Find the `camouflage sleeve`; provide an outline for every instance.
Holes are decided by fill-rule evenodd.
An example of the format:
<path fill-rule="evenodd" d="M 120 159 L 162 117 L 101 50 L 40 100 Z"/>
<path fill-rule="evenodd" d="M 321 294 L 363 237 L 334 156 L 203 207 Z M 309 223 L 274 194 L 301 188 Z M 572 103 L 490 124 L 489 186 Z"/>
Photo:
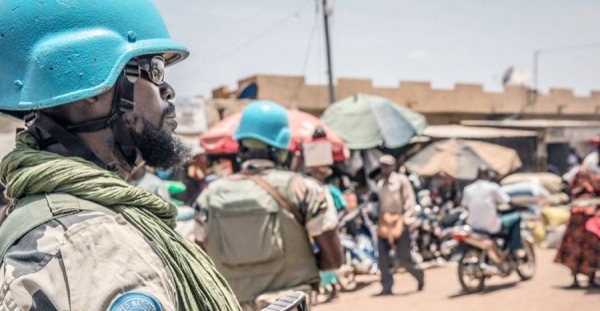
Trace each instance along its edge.
<path fill-rule="evenodd" d="M 336 228 L 338 220 L 333 200 L 328 200 L 328 194 L 323 185 L 316 180 L 305 176 L 298 175 L 291 179 L 288 189 L 297 205 L 300 211 L 305 216 L 305 227 L 309 234 L 314 237 L 322 234 L 323 232 L 332 230 Z"/>
<path fill-rule="evenodd" d="M 76 214 L 60 217 L 37 227 L 24 236 L 8 250 L 0 267 L 0 310 L 119 310 L 133 306 L 145 306 L 144 310 L 177 310 L 177 296 L 172 282 L 161 258 L 138 230 L 129 224 L 119 215 L 113 216 L 95 212 L 81 212 Z"/>

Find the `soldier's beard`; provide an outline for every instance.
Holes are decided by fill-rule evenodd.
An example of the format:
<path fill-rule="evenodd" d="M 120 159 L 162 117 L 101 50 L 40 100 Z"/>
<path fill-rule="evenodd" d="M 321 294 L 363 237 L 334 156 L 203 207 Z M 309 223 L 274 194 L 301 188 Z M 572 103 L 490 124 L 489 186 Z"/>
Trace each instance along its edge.
<path fill-rule="evenodd" d="M 192 155 L 191 149 L 171 133 L 163 130 L 163 125 L 158 129 L 145 119 L 141 118 L 143 128 L 141 133 L 130 130 L 132 138 L 136 144 L 140 152 L 142 157 L 148 166 L 161 169 L 165 169 L 186 164 L 192 159 Z"/>

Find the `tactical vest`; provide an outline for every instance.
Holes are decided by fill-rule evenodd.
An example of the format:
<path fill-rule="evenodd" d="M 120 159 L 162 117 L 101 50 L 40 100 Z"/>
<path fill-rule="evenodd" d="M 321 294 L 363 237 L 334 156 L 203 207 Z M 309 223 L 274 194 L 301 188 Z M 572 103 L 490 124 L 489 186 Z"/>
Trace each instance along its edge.
<path fill-rule="evenodd" d="M 309 242 L 308 234 L 303 225 L 298 222 L 290 212 L 280 206 L 274 198 L 261 187 L 250 179 L 233 176 L 215 181 L 210 186 L 210 196 L 208 200 L 208 216 L 205 241 L 208 253 L 219 271 L 227 280 L 240 302 L 252 301 L 261 294 L 290 288 L 301 285 L 317 283 L 319 281 L 317 264 Z M 261 173 L 261 177 L 295 204 L 299 204 L 298 199 L 289 194 L 288 185 L 296 173 L 271 169 Z"/>

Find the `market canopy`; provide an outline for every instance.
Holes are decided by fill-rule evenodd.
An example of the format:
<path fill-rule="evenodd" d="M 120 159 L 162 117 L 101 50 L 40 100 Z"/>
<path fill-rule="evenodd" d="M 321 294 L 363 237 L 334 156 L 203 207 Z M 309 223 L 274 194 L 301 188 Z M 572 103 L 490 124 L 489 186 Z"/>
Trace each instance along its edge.
<path fill-rule="evenodd" d="M 431 144 L 408 160 L 405 165 L 409 170 L 423 176 L 433 176 L 441 173 L 445 173 L 457 179 L 466 180 L 472 180 L 477 178 L 477 171 L 480 166 L 485 165 L 500 175 L 505 176 L 521 167 L 522 164 L 515 150 L 494 144 L 479 141 L 475 141 L 455 139 L 444 140 Z"/>
<path fill-rule="evenodd" d="M 453 138 L 476 139 L 510 138 L 519 137 L 537 137 L 537 132 L 533 131 L 528 131 L 499 128 L 452 125 L 434 125 L 426 127 L 422 135 L 428 137 L 440 139 L 446 138 L 447 139 Z"/>
<path fill-rule="evenodd" d="M 363 150 L 382 146 L 392 149 L 401 147 L 409 143 L 412 137 L 422 134 L 427 124 L 424 116 L 412 110 L 392 102 L 388 98 L 364 94 L 358 94 L 339 101 L 333 104 L 325 110 L 321 120 L 343 139 L 347 148 L 355 150 Z"/>

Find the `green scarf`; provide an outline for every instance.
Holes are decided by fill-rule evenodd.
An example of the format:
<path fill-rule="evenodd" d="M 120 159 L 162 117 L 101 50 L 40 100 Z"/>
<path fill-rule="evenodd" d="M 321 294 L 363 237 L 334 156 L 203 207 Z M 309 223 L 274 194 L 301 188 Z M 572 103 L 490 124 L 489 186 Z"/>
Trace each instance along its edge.
<path fill-rule="evenodd" d="M 24 131 L 17 135 L 16 148 L 6 156 L 0 165 L 0 180 L 6 187 L 6 192 L 9 198 L 21 198 L 25 196 L 43 193 L 66 193 L 107 207 L 122 215 L 131 224 L 143 233 L 158 250 L 167 262 L 167 267 L 174 279 L 178 294 L 180 310 L 204 310 L 208 311 L 227 310 L 240 310 L 240 306 L 226 281 L 216 270 L 211 260 L 199 247 L 185 240 L 172 229 L 176 224 L 177 208 L 173 205 L 148 192 L 130 185 L 117 175 L 80 158 L 69 158 L 41 150 L 31 135 Z"/>

